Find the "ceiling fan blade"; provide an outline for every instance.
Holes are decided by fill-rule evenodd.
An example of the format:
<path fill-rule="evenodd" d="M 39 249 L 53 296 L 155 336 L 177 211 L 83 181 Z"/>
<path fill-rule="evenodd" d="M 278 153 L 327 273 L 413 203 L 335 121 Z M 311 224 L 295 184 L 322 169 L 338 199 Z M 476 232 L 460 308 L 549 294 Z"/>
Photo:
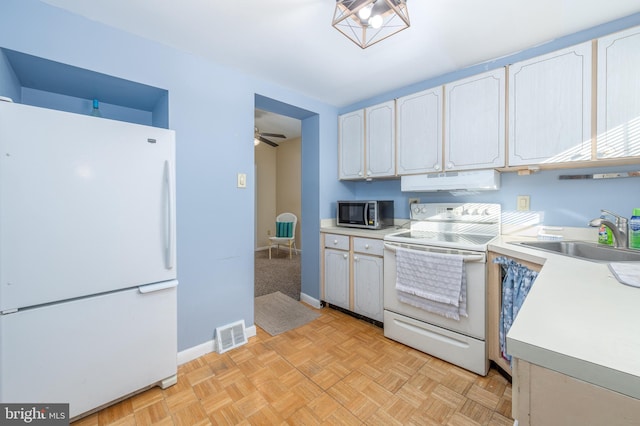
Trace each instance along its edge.
<path fill-rule="evenodd" d="M 282 138 L 286 138 L 286 136 L 281 134 L 267 133 L 265 133 L 261 132 L 260 135 L 262 136 L 271 137 Z"/>
<path fill-rule="evenodd" d="M 280 146 L 276 143 L 269 140 L 265 138 L 260 135 L 258 135 L 258 139 L 262 142 L 263 142 L 273 147 L 277 147 Z"/>

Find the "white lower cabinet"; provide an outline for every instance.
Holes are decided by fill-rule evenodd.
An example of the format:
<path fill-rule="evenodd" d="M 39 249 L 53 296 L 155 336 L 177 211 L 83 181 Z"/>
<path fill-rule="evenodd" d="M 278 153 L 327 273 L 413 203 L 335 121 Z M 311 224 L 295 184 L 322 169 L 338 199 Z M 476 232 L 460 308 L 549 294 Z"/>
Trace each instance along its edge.
<path fill-rule="evenodd" d="M 324 294 L 325 301 L 329 303 L 346 309 L 350 309 L 349 300 L 349 262 L 349 251 L 330 249 L 324 249 L 324 275 L 325 279 Z"/>
<path fill-rule="evenodd" d="M 382 241 L 376 240 L 370 240 L 362 238 L 354 238 L 353 272 L 354 292 L 354 303 L 353 310 L 357 313 L 378 321 L 383 321 L 383 259 L 381 250 L 383 249 Z M 359 247 L 367 246 L 363 249 Z"/>
<path fill-rule="evenodd" d="M 640 412 L 640 400 L 572 377 L 567 375 L 514 357 L 513 379 L 512 414 L 519 426 L 562 426 L 569 425 L 592 426 L 637 426 Z"/>
<path fill-rule="evenodd" d="M 323 234 L 323 258 L 324 262 L 323 289 L 323 301 L 377 321 L 383 322 L 383 240 L 332 234 Z"/>

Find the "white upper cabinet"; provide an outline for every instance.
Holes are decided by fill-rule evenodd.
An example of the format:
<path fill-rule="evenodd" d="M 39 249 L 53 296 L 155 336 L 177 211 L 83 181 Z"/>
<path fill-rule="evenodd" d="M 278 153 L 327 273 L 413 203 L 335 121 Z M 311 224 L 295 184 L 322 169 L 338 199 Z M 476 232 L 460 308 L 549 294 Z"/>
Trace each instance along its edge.
<path fill-rule="evenodd" d="M 378 105 L 339 116 L 339 178 L 345 180 L 370 179 L 370 178 L 395 176 L 395 101 L 389 101 Z"/>
<path fill-rule="evenodd" d="M 493 70 L 445 85 L 445 100 L 444 159 L 446 171 L 503 167 L 505 163 L 505 68 Z"/>
<path fill-rule="evenodd" d="M 591 122 L 592 42 L 588 42 L 514 64 L 509 67 L 509 166 L 590 160 L 591 156 Z"/>
<path fill-rule="evenodd" d="M 366 117 L 366 135 L 365 155 L 366 178 L 383 177 L 395 176 L 395 102 L 393 100 L 371 107 L 365 109 Z"/>
<path fill-rule="evenodd" d="M 397 99 L 397 171 L 398 175 L 416 174 L 441 171 L 442 167 L 442 123 L 443 101 L 443 90 L 441 86 Z"/>
<path fill-rule="evenodd" d="M 598 159 L 640 156 L 640 26 L 604 37 L 598 39 L 597 94 L 597 146 L 596 150 Z"/>
<path fill-rule="evenodd" d="M 339 179 L 364 179 L 364 110 L 359 110 L 339 116 Z"/>

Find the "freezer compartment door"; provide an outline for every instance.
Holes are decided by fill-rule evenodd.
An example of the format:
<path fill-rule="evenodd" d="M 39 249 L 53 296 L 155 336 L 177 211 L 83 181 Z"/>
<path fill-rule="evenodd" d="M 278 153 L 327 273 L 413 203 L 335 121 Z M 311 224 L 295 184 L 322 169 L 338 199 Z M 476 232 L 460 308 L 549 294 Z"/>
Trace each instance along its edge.
<path fill-rule="evenodd" d="M 70 416 L 74 417 L 177 374 L 176 281 L 170 286 L 143 293 L 137 288 L 17 312 L 0 316 L 0 401 L 21 403 L 30 402 L 70 403 Z"/>
<path fill-rule="evenodd" d="M 174 131 L 17 104 L 0 102 L 0 311 L 30 306 L 167 280 L 175 279 L 175 201 Z"/>

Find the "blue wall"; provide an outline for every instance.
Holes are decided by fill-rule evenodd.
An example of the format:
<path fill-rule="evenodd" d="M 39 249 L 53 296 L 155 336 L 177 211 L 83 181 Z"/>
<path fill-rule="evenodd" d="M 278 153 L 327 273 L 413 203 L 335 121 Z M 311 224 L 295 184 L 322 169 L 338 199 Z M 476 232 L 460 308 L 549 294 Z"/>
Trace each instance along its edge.
<path fill-rule="evenodd" d="M 401 193 L 399 180 L 363 182 L 357 184 L 356 195 L 357 199 L 390 199 L 395 201 L 395 214 L 397 218 L 409 218 L 408 198 L 419 198 L 421 202 L 488 202 L 501 204 L 503 211 L 516 210 L 517 195 L 530 195 L 530 210 L 544 213 L 544 224 L 554 226 L 586 227 L 590 220 L 600 216 L 600 209 L 604 208 L 630 218 L 633 208 L 640 206 L 640 178 L 635 177 L 631 178 L 582 180 L 559 180 L 558 175 L 576 175 L 622 171 L 640 171 L 640 164 L 627 166 L 556 170 L 541 171 L 531 175 L 521 176 L 514 172 L 501 174 L 501 189 L 497 191 L 489 191 L 466 195 L 453 196 L 446 192 Z"/>
<path fill-rule="evenodd" d="M 253 324 L 253 280 L 254 198 L 253 194 L 254 152 L 253 142 L 254 110 L 258 94 L 266 99 L 278 100 L 276 104 L 288 110 L 276 111 L 290 115 L 302 115 L 303 141 L 303 213 L 302 234 L 306 250 L 303 254 L 303 291 L 313 297 L 319 297 L 319 206 L 327 204 L 337 191 L 337 174 L 320 168 L 320 162 L 335 163 L 337 124 L 337 108 L 206 60 L 111 28 L 35 0 L 3 0 L 0 9 L 0 47 L 163 89 L 168 91 L 169 128 L 176 130 L 176 152 L 178 260 L 178 348 L 183 350 L 211 340 L 216 327 L 241 319 L 248 325 Z M 16 93 L 16 77 L 6 63 L 6 58 L 0 55 L 0 95 L 19 99 L 22 93 Z M 247 173 L 248 189 L 236 189 L 236 176 L 238 172 Z M 153 111 L 153 115 L 162 114 L 167 111 Z"/>

